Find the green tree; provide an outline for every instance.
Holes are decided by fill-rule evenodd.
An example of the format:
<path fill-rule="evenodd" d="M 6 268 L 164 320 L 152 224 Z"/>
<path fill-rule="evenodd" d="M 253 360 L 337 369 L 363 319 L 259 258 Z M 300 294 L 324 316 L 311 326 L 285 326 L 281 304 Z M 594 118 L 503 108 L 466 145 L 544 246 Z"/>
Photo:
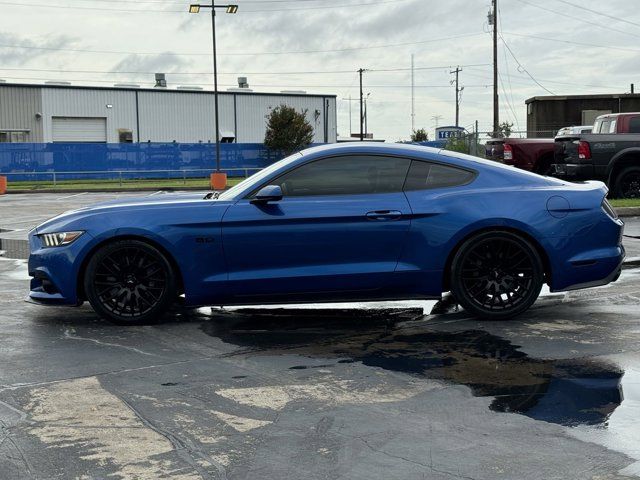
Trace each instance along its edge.
<path fill-rule="evenodd" d="M 498 127 L 498 131 L 499 137 L 504 138 L 509 138 L 513 130 L 513 123 L 510 123 L 505 121 L 505 122 L 500 123 Z"/>
<path fill-rule="evenodd" d="M 466 137 L 460 136 L 455 136 L 448 139 L 444 149 L 447 150 L 469 154 L 469 145 Z"/>
<path fill-rule="evenodd" d="M 411 136 L 411 141 L 414 142 L 424 142 L 428 141 L 428 134 L 424 128 L 420 128 L 422 129 L 414 130 Z"/>
<path fill-rule="evenodd" d="M 292 107 L 283 104 L 273 109 L 267 118 L 267 128 L 264 143 L 269 150 L 278 151 L 287 155 L 308 147 L 312 142 L 314 134 L 313 128 L 306 118 L 307 110 L 298 112 Z"/>

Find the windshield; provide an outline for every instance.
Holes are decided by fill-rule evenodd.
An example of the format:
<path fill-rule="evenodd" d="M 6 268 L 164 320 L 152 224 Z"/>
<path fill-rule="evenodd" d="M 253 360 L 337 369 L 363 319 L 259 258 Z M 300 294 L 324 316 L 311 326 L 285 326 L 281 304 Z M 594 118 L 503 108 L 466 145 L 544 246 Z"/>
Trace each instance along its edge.
<path fill-rule="evenodd" d="M 252 175 L 228 190 L 225 191 L 216 198 L 222 200 L 227 200 L 235 197 L 239 193 L 245 190 L 246 188 L 258 183 L 275 171 L 284 165 L 300 157 L 300 152 L 292 155 L 274 163 Z"/>

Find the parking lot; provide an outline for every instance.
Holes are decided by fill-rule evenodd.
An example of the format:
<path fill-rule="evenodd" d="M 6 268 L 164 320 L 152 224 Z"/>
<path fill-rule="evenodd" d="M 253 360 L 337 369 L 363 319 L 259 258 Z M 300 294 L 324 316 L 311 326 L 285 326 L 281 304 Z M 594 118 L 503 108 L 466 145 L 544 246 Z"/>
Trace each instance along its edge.
<path fill-rule="evenodd" d="M 115 198 L 116 194 L 12 195 L 0 198 L 0 249 L 7 252 L 0 262 L 0 479 L 60 478 L 225 479 L 621 479 L 640 475 L 640 269 L 630 262 L 617 283 L 595 289 L 543 295 L 531 310 L 511 321 L 482 323 L 453 308 L 446 314 L 430 314 L 434 302 L 401 302 L 276 308 L 175 310 L 161 325 L 119 328 L 98 318 L 90 308 L 46 308 L 23 302 L 29 287 L 24 251 L 25 232 L 40 221 L 68 209 Z M 629 258 L 640 257 L 640 239 L 625 238 Z M 640 218 L 626 218 L 628 235 L 640 235 Z"/>

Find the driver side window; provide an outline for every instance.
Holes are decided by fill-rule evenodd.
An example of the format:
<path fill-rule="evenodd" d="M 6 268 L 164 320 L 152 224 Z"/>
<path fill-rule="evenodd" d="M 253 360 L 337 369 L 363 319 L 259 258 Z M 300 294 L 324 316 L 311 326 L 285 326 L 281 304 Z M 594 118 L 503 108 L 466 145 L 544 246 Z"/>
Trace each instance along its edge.
<path fill-rule="evenodd" d="M 271 183 L 280 186 L 285 197 L 366 194 L 401 192 L 411 162 L 409 159 L 393 157 L 360 155 L 325 158 L 303 165 L 281 176 Z"/>

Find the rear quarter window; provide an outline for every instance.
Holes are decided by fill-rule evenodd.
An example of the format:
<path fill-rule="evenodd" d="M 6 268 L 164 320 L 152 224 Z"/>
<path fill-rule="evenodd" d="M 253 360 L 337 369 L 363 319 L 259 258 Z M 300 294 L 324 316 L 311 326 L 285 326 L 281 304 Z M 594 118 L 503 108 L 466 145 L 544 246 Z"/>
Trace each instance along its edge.
<path fill-rule="evenodd" d="M 629 133 L 640 133 L 640 116 L 630 117 L 629 128 Z"/>
<path fill-rule="evenodd" d="M 465 185 L 473 181 L 476 175 L 474 172 L 451 166 L 414 160 L 411 164 L 404 187 L 405 191 L 425 190 Z"/>

